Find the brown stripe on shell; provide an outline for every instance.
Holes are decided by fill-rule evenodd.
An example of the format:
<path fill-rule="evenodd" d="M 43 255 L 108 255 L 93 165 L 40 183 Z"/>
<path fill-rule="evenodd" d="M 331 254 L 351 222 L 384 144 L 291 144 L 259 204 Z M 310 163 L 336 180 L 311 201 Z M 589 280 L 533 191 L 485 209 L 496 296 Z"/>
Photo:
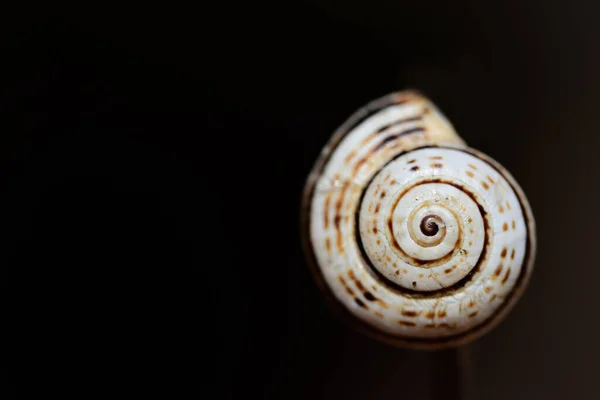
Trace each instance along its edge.
<path fill-rule="evenodd" d="M 423 127 L 417 127 L 413 128 L 407 129 L 399 133 L 391 135 L 383 139 L 383 140 L 372 150 L 377 151 L 384 147 L 391 142 L 392 142 L 404 136 L 407 136 L 412 134 L 417 133 L 425 132 L 426 129 Z"/>
<path fill-rule="evenodd" d="M 399 324 L 404 326 L 415 327 L 416 325 L 416 323 L 409 321 L 399 320 L 398 323 Z"/>
<path fill-rule="evenodd" d="M 417 122 L 422 120 L 422 115 L 417 116 L 409 117 L 401 119 L 391 123 L 385 125 L 379 128 L 361 141 L 360 146 L 364 146 L 371 142 L 374 138 L 382 134 L 386 131 L 392 128 L 406 123 L 413 122 Z"/>

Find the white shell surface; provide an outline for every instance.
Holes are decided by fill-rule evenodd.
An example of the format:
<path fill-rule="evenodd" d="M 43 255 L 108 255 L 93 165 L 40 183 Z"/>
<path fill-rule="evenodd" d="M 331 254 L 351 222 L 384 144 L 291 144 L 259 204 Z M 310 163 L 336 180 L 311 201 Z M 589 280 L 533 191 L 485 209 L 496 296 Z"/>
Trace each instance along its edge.
<path fill-rule="evenodd" d="M 345 125 L 325 150 L 322 164 L 313 177 L 314 185 L 309 202 L 309 240 L 318 270 L 327 288 L 339 303 L 356 318 L 390 338 L 427 343 L 441 339 L 449 343 L 481 330 L 500 315 L 506 303 L 529 276 L 528 266 L 533 256 L 533 223 L 526 201 L 510 175 L 488 157 L 467 148 L 450 125 L 431 103 L 417 94 L 408 92 L 391 96 L 361 117 Z"/>

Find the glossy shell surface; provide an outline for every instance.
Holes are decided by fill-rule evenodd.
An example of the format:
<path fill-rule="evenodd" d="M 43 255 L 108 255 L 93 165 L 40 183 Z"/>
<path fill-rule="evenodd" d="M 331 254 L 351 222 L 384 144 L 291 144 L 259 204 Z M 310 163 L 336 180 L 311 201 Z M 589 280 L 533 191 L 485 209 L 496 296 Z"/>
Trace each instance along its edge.
<path fill-rule="evenodd" d="M 338 311 L 358 329 L 389 343 L 419 348 L 437 348 L 458 345 L 474 339 L 499 322 L 520 295 L 531 273 L 535 249 L 535 228 L 531 211 L 524 195 L 514 179 L 496 162 L 479 152 L 467 147 L 451 125 L 432 103 L 417 92 L 399 92 L 377 100 L 357 112 L 336 132 L 323 151 L 310 176 L 305 190 L 302 217 L 304 243 L 309 262 L 317 280 Z"/>

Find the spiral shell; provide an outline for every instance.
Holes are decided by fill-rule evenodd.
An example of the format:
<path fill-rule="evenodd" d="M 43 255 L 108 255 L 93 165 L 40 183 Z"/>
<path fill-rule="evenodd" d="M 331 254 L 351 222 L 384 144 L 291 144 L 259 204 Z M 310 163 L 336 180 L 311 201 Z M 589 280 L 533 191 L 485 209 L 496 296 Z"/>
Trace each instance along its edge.
<path fill-rule="evenodd" d="M 422 348 L 450 347 L 471 341 L 498 323 L 520 296 L 531 274 L 535 251 L 535 229 L 532 213 L 522 190 L 508 172 L 487 156 L 466 146 L 451 125 L 432 103 L 417 92 L 399 92 L 376 100 L 357 112 L 337 131 L 324 149 L 307 182 L 302 211 L 302 224 L 305 249 L 315 277 L 340 312 L 360 330 L 387 342 L 403 346 Z"/>

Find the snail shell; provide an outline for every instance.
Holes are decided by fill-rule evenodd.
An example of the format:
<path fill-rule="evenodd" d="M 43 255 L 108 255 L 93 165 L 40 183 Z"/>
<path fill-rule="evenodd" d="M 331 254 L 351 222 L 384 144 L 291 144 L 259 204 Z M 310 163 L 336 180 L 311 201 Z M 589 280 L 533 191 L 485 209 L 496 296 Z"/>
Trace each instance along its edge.
<path fill-rule="evenodd" d="M 391 94 L 368 104 L 341 126 L 323 150 L 306 183 L 301 216 L 305 251 L 317 281 L 339 311 L 360 330 L 388 343 L 415 348 L 441 348 L 464 344 L 482 335 L 502 319 L 520 296 L 532 271 L 535 252 L 535 228 L 532 213 L 522 190 L 506 170 L 487 156 L 468 147 L 433 104 L 417 92 L 408 91 Z"/>

